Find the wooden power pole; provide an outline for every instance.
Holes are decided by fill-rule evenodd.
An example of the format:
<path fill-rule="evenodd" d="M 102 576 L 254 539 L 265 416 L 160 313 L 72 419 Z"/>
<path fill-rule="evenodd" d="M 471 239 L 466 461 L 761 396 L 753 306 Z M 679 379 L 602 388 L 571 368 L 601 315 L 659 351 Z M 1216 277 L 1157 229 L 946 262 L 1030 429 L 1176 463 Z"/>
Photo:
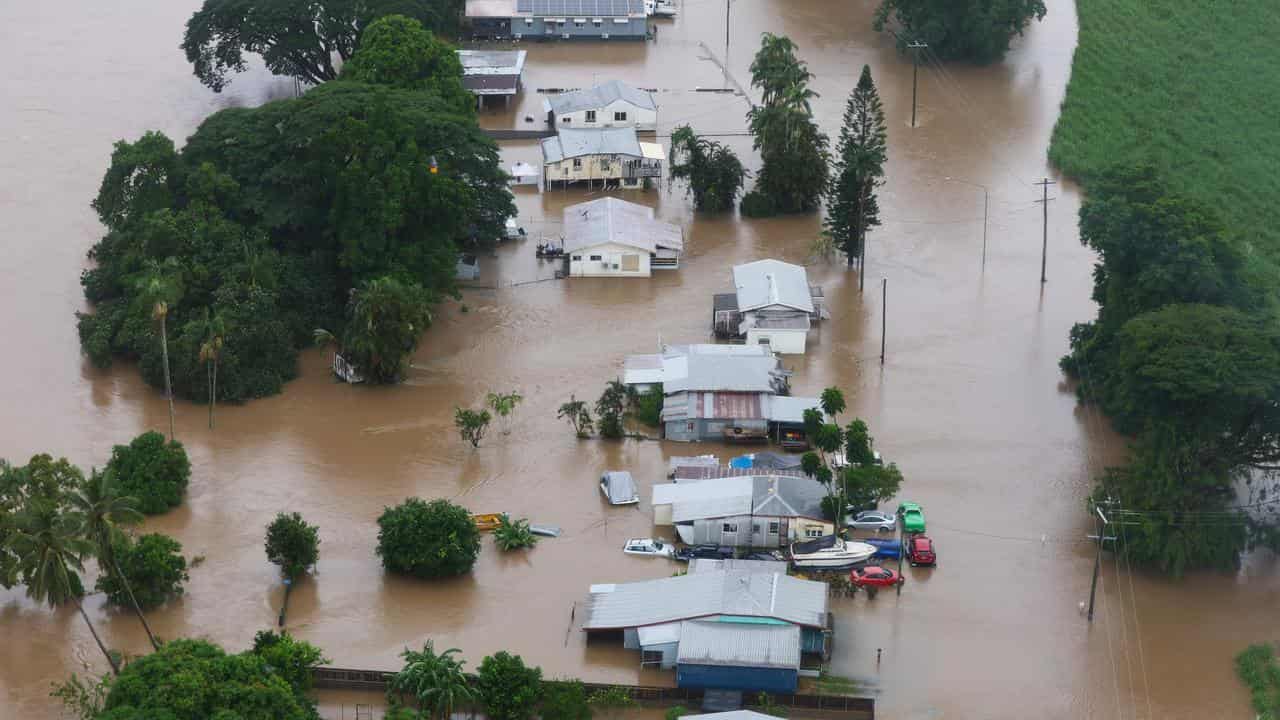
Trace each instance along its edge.
<path fill-rule="evenodd" d="M 1042 203 L 1043 211 L 1043 232 L 1042 255 L 1041 280 L 1042 284 L 1046 282 L 1047 252 L 1047 212 L 1049 197 L 1048 199 L 1047 192 L 1049 186 L 1057 183 L 1046 178 L 1040 181 L 1033 184 L 1042 186 L 1043 195 L 1042 199 L 1035 201 Z"/>
<path fill-rule="evenodd" d="M 912 104 L 912 117 L 911 126 L 913 129 L 916 125 L 917 109 L 918 67 L 918 52 L 920 49 L 927 48 L 928 44 L 918 41 L 913 41 L 907 45 L 907 48 L 912 50 L 913 64 L 913 81 Z"/>

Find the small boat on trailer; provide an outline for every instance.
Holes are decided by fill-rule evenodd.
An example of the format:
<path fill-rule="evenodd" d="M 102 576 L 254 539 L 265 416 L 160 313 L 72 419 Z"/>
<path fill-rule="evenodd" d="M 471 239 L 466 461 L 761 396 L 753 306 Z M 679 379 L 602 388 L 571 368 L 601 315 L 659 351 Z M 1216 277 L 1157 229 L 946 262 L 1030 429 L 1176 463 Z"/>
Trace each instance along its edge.
<path fill-rule="evenodd" d="M 829 535 L 809 541 L 797 542 L 791 545 L 791 563 L 798 568 L 823 569 L 842 568 L 866 561 L 877 553 L 878 547 L 863 542 L 847 541 L 835 535 Z"/>

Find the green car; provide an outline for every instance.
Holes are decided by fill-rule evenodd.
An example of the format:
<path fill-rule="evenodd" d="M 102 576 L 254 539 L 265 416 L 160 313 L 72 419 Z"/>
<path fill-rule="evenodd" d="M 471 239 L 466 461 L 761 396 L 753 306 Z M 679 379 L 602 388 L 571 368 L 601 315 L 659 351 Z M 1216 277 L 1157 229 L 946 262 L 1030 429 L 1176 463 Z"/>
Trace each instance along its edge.
<path fill-rule="evenodd" d="M 902 518 L 901 525 L 905 533 L 925 533 L 925 521 L 923 511 L 919 504 L 912 502 L 902 502 L 897 509 L 897 514 Z"/>

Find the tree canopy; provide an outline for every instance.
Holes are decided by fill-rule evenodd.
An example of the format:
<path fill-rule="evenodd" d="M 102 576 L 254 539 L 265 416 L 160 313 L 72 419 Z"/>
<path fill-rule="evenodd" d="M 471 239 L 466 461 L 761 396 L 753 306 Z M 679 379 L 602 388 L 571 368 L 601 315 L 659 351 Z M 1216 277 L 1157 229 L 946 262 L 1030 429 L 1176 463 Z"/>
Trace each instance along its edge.
<path fill-rule="evenodd" d="M 696 210 L 712 212 L 722 212 L 732 208 L 741 189 L 746 173 L 739 159 L 731 149 L 719 142 L 698 137 L 689 125 L 683 125 L 673 129 L 669 154 L 671 178 L 688 180 L 688 192 L 693 195 Z"/>
<path fill-rule="evenodd" d="M 752 107 L 747 116 L 753 139 L 753 147 L 761 153 L 762 163 L 754 189 L 743 198 L 742 213 L 751 216 L 765 216 L 777 213 L 797 213 L 814 211 L 818 206 L 828 178 L 828 137 L 821 132 L 813 118 L 810 101 L 818 95 L 807 87 L 812 77 L 805 63 L 795 56 L 796 45 L 787 37 L 766 32 L 751 66 L 752 86 L 762 92 L 762 103 Z"/>
<path fill-rule="evenodd" d="M 1047 11 L 1043 0 L 882 0 L 873 22 L 873 28 L 880 32 L 895 25 L 899 28 L 894 32 L 900 49 L 906 49 L 907 42 L 919 40 L 928 44 L 930 52 L 945 60 L 967 60 L 979 63 L 989 63 L 1003 58 L 1014 36 L 1021 35 L 1032 19 L 1042 20 Z"/>
<path fill-rule="evenodd" d="M 828 216 L 824 224 L 838 248 L 846 254 L 848 265 L 852 266 L 854 259 L 862 256 L 867 230 L 880 225 L 878 201 L 874 190 L 883 184 L 884 167 L 887 157 L 887 136 L 882 105 L 868 66 L 864 65 L 858 82 L 851 94 L 846 106 L 827 198 Z"/>
<path fill-rule="evenodd" d="M 439 39 L 416 19 L 402 15 L 387 15 L 376 20 L 365 29 L 361 37 L 360 51 L 342 68 L 341 79 L 403 89 L 428 91 L 439 97 L 460 114 L 467 114 L 475 108 L 475 98 L 462 84 L 462 67 L 455 48 Z"/>
<path fill-rule="evenodd" d="M 138 499 L 137 508 L 145 514 L 162 513 L 180 504 L 185 493 L 190 477 L 190 463 L 183 445 L 175 441 L 166 441 L 162 434 L 152 431 L 137 436 L 127 445 L 115 445 L 106 470 L 117 479 L 119 493 Z"/>
<path fill-rule="evenodd" d="M 111 603 L 123 607 L 132 604 L 129 588 L 140 609 L 152 609 L 184 593 L 183 583 L 188 580 L 186 559 L 181 554 L 181 543 L 162 533 L 143 534 L 135 540 L 126 536 L 117 537 L 113 549 L 113 558 L 120 573 L 105 573 L 99 576 L 95 589 L 106 594 Z"/>
<path fill-rule="evenodd" d="M 320 84 L 338 77 L 333 56 L 345 63 L 355 56 L 365 29 L 383 15 L 398 14 L 417 20 L 427 29 L 448 34 L 456 31 L 462 8 L 461 0 L 206 0 L 187 22 L 182 47 L 198 79 L 217 93 L 230 84 L 230 75 L 247 70 L 246 54 L 258 54 L 272 74 L 296 77 L 313 84 Z"/>
<path fill-rule="evenodd" d="M 409 498 L 398 506 L 386 508 L 377 521 L 379 526 L 377 552 L 387 570 L 423 578 L 447 577 L 469 572 L 474 564 L 480 549 L 479 531 L 467 510 L 446 500 L 439 499 L 428 502 L 418 498 Z"/>
<path fill-rule="evenodd" d="M 460 246 L 498 237 L 514 208 L 494 143 L 478 129 L 473 112 L 464 113 L 431 90 L 408 90 L 344 81 L 315 88 L 299 98 L 222 111 L 206 119 L 180 152 L 159 132 L 117 144 L 94 205 L 108 232 L 88 253 L 94 265 L 81 276 L 85 294 L 94 311 L 78 316 L 81 345 L 95 365 L 106 366 L 116 357 L 138 360 L 145 380 L 160 387 L 163 380 L 162 347 L 137 282 L 153 263 L 166 262 L 183 293 L 167 305 L 168 343 L 174 392 L 201 403 L 210 399 L 205 309 L 223 320 L 216 399 L 238 401 L 273 394 L 296 375 L 297 350 L 310 343 L 315 327 L 345 330 L 343 311 L 354 289 L 388 276 L 405 287 L 420 286 L 423 301 L 431 304 L 455 292 L 454 271 Z M 396 375 L 398 361 L 384 375 Z M 420 302 L 413 313 L 423 319 Z"/>
<path fill-rule="evenodd" d="M 317 526 L 309 525 L 298 512 L 292 513 L 279 513 L 267 527 L 265 549 L 269 561 L 279 566 L 284 577 L 292 580 L 300 576 L 317 563 L 318 559 L 320 541 Z"/>
<path fill-rule="evenodd" d="M 493 720 L 527 720 L 533 715 L 542 695 L 542 673 L 540 668 L 526 666 L 521 657 L 504 651 L 500 651 L 493 655 L 485 657 L 477 668 L 476 687 L 487 717 Z"/>

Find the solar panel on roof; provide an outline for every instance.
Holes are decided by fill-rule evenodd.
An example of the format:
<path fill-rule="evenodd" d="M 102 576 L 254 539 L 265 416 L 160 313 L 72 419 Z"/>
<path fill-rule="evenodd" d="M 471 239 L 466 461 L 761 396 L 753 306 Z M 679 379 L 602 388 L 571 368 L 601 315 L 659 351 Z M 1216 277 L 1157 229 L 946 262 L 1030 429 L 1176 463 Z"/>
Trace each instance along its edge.
<path fill-rule="evenodd" d="M 643 0 L 517 0 L 516 9 L 518 13 L 529 13 L 539 16 L 620 16 L 643 13 Z"/>

